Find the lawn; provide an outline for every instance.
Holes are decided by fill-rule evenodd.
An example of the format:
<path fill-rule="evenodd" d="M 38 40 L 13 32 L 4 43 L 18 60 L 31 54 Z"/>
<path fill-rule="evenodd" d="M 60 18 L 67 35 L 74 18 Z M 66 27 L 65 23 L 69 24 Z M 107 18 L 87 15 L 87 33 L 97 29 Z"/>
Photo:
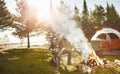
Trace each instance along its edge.
<path fill-rule="evenodd" d="M 52 57 L 51 53 L 48 50 L 44 49 L 28 49 L 30 50 L 24 49 L 15 49 L 11 50 L 6 51 L 6 53 L 2 54 L 0 54 L 0 74 L 84 74 L 76 70 L 74 71 L 70 71 L 66 69 L 62 70 L 64 69 L 60 69 L 59 72 L 54 66 L 50 64 L 50 61 Z M 92 74 L 120 74 L 120 66 L 119 68 L 113 69 L 103 69 L 99 68 L 92 72 Z M 112 60 L 116 59 L 120 59 L 120 57 L 118 56 L 103 56 L 106 57 L 108 59 Z"/>

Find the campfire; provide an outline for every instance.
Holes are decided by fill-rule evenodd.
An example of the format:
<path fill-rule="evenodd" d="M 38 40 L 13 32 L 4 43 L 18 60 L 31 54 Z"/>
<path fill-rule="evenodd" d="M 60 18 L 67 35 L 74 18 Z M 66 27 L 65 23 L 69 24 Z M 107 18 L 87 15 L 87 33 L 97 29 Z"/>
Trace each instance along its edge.
<path fill-rule="evenodd" d="M 117 59 L 113 61 L 110 61 L 105 58 L 102 59 L 104 64 L 102 65 L 97 65 L 97 63 L 94 59 L 90 59 L 86 61 L 88 62 L 84 62 L 84 61 L 79 63 L 79 64 L 76 65 L 76 67 L 78 71 L 82 71 L 84 73 L 91 73 L 92 71 L 96 71 L 94 70 L 99 68 L 106 69 L 113 69 L 117 70 L 115 69 L 119 70 L 116 68 L 120 68 L 120 60 Z"/>

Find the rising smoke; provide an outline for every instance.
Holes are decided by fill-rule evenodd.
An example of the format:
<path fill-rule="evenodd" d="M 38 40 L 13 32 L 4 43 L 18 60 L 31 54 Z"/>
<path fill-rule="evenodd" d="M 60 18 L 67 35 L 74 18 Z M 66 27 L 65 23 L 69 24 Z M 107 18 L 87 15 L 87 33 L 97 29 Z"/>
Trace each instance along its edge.
<path fill-rule="evenodd" d="M 79 51 L 82 52 L 82 58 L 83 60 L 87 60 L 89 56 L 89 55 L 93 53 L 98 59 L 99 61 L 99 59 L 92 48 L 89 42 L 88 41 L 88 40 L 85 36 L 82 30 L 82 29 L 77 27 L 77 24 L 71 17 L 70 11 L 68 7 L 63 4 L 65 3 L 61 3 L 60 7 L 55 9 L 51 8 L 53 7 L 51 5 L 50 12 L 51 12 L 50 15 L 48 26 L 50 26 L 53 30 L 53 31 L 62 33 L 65 38 Z"/>

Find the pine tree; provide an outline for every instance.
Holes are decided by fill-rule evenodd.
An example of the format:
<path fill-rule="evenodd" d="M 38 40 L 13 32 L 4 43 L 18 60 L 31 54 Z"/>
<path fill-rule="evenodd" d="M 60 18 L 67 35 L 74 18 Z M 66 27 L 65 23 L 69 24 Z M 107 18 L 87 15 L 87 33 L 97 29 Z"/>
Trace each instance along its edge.
<path fill-rule="evenodd" d="M 80 21 L 79 10 L 76 6 L 75 4 L 74 10 L 74 14 L 73 18 L 78 24 Z"/>
<path fill-rule="evenodd" d="M 103 23 L 105 18 L 104 17 L 105 13 L 104 9 L 101 5 L 97 5 L 96 4 L 95 9 L 92 14 L 92 20 L 91 21 L 96 24 L 100 26 L 102 26 Z"/>
<path fill-rule="evenodd" d="M 105 17 L 106 21 L 105 20 L 105 25 L 110 24 L 108 22 L 110 14 L 110 7 L 107 1 L 106 13 Z"/>
<path fill-rule="evenodd" d="M 28 41 L 28 45 L 27 48 L 30 48 L 30 32 L 31 32 L 35 29 L 37 24 L 36 25 L 37 21 L 38 23 L 36 10 L 37 9 L 33 8 L 27 4 L 26 0 L 18 0 L 17 3 L 18 1 L 17 6 L 18 6 L 17 10 L 20 16 L 17 17 L 16 20 L 18 22 L 15 26 L 16 30 L 16 33 L 13 33 L 19 35 L 19 37 L 23 38 L 21 37 L 27 37 Z M 31 14 L 31 12 L 33 13 L 35 14 Z"/>
<path fill-rule="evenodd" d="M 113 4 L 110 6 L 109 6 L 107 2 L 106 15 L 106 24 L 105 22 L 106 26 L 108 26 L 113 28 L 117 28 L 117 26 L 120 26 L 119 22 L 120 24 L 120 18 Z"/>
<path fill-rule="evenodd" d="M 5 30 L 7 27 L 11 27 L 13 24 L 13 19 L 14 21 L 13 16 L 10 12 L 9 12 L 7 8 L 4 0 L 0 0 L 0 30 Z"/>
<path fill-rule="evenodd" d="M 89 15 L 89 13 L 87 7 L 86 0 L 84 0 L 83 6 L 82 17 L 83 22 L 84 21 L 88 21 Z"/>
<path fill-rule="evenodd" d="M 117 12 L 116 11 L 114 5 L 113 7 L 113 3 L 110 7 L 107 5 L 107 10 L 106 14 L 107 12 L 106 17 L 108 21 L 112 21 L 112 20 L 117 18 L 118 16 Z"/>
<path fill-rule="evenodd" d="M 83 10 L 82 10 L 82 16 L 80 21 L 81 21 L 81 27 L 82 27 L 82 29 L 84 32 L 85 35 L 89 39 L 91 38 L 92 32 L 93 29 L 92 29 L 92 26 L 89 20 L 89 12 L 87 6 L 86 0 L 84 0 L 84 2 L 83 2 Z M 92 29 L 92 30 L 91 30 Z"/>

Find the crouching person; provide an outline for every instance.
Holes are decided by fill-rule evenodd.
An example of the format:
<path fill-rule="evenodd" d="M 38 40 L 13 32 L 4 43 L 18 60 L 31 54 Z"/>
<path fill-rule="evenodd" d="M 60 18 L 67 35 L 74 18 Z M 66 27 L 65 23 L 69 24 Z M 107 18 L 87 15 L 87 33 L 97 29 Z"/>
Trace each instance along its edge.
<path fill-rule="evenodd" d="M 51 62 L 53 63 L 51 64 L 54 64 L 57 68 L 58 70 L 60 66 L 60 60 L 63 60 L 61 59 L 62 51 L 63 53 L 64 49 L 62 49 L 62 43 L 60 39 L 58 38 L 54 38 L 51 43 L 49 50 L 50 50 L 53 56 L 53 58 Z"/>

